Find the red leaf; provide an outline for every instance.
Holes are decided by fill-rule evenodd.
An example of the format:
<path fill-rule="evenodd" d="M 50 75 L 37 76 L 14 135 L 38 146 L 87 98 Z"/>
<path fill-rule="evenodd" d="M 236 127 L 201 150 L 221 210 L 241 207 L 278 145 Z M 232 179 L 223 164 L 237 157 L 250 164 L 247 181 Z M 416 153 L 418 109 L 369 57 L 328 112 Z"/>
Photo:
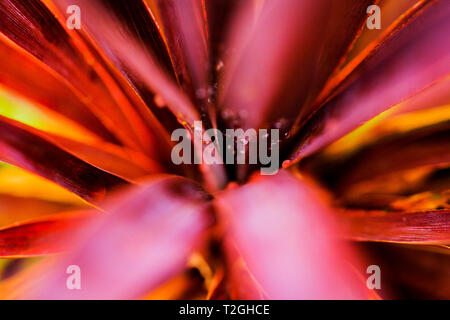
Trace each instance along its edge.
<path fill-rule="evenodd" d="M 62 81 L 49 70 L 46 66 L 16 47 L 2 36 L 0 36 L 0 67 L 2 71 L 0 74 L 0 80 L 1 84 L 34 101 L 39 103 L 44 107 L 57 112 L 66 117 L 78 123 L 108 141 L 112 142 L 116 141 L 112 134 L 105 128 L 79 96 L 75 95 L 73 91 Z"/>
<path fill-rule="evenodd" d="M 204 231 L 212 222 L 207 201 L 209 197 L 195 183 L 183 178 L 172 176 L 162 176 L 156 178 L 139 188 L 132 189 L 116 199 L 109 207 L 107 217 L 101 222 L 79 250 L 56 261 L 49 267 L 35 270 L 43 274 L 33 288 L 24 293 L 25 296 L 42 299 L 124 299 L 137 298 L 157 287 L 185 268 L 190 252 L 199 245 Z M 79 265 L 82 273 L 82 290 L 66 290 L 66 268 L 70 265 Z"/>
<path fill-rule="evenodd" d="M 104 197 L 107 190 L 122 184 L 126 183 L 124 180 L 99 169 L 66 152 L 52 143 L 38 135 L 36 131 L 15 121 L 0 116 L 0 158 L 1 160 L 26 169 L 55 182 L 90 202 L 99 203 Z"/>
<path fill-rule="evenodd" d="M 218 195 L 221 216 L 227 223 L 230 238 L 235 244 L 250 272 L 271 299 L 343 299 L 368 298 L 364 285 L 348 262 L 355 262 L 354 258 L 345 247 L 335 239 L 336 230 L 333 224 L 333 214 L 323 203 L 323 199 L 303 181 L 297 179 L 284 172 L 276 176 L 257 179 L 242 187 L 230 190 Z"/>
<path fill-rule="evenodd" d="M 414 244 L 445 244 L 450 243 L 450 210 L 443 210 L 416 212 L 393 212 L 375 211 L 353 210 L 342 210 L 340 217 L 344 231 L 344 236 L 353 240 L 364 241 L 390 242 Z"/>
<path fill-rule="evenodd" d="M 77 238 L 75 235 L 90 221 L 97 217 L 99 213 L 77 212 L 71 212 L 69 213 L 63 213 L 36 219 L 0 229 L 0 258 L 21 258 L 59 253 L 66 251 L 77 244 Z"/>
<path fill-rule="evenodd" d="M 448 75 L 450 68 L 450 47 L 449 42 L 445 41 L 450 24 L 448 17 L 450 8 L 444 1 L 434 3 L 405 27 L 387 41 L 382 44 L 376 52 L 356 69 L 352 78 L 353 83 L 323 107 L 306 125 L 300 132 L 301 138 L 300 146 L 291 159 L 298 160 L 319 150 L 330 143 L 335 141 L 371 118 L 419 92 L 425 88 L 442 79 Z"/>
<path fill-rule="evenodd" d="M 69 35 L 51 11 L 41 1 L 35 0 L 20 1 L 16 0 L 7 0 L 0 5 L 1 16 L 0 21 L 0 30 L 9 38 L 59 74 L 66 81 L 72 85 L 75 92 L 89 102 L 89 106 L 92 111 L 112 133 L 116 135 L 119 140 L 128 146 L 149 152 L 154 145 L 147 143 L 153 140 L 148 126 L 144 123 L 142 118 L 123 94 L 122 90 L 117 86 L 111 76 L 102 68 L 101 63 L 97 63 L 96 56 L 85 46 L 82 52 L 79 48 L 80 40 L 75 41 L 72 37 L 75 32 Z M 67 10 L 68 5 L 64 7 L 63 13 Z"/>
<path fill-rule="evenodd" d="M 207 36 L 206 23 L 202 5 L 200 1 L 192 0 L 185 0 L 181 1 L 173 0 L 147 0 L 152 11 L 156 21 L 161 28 L 161 32 L 166 42 L 170 56 L 180 84 L 186 93 L 188 93 L 193 101 L 202 103 L 205 109 L 208 95 L 208 72 L 209 46 Z"/>
<path fill-rule="evenodd" d="M 450 104 L 450 76 L 440 81 L 436 82 L 436 83 L 425 90 L 406 101 L 402 105 L 399 109 L 397 113 L 404 113 L 427 109 L 437 107 L 445 106 Z M 442 120 L 446 120 L 444 117 Z"/>
<path fill-rule="evenodd" d="M 137 179 L 147 175 L 164 172 L 163 167 L 158 163 L 150 159 L 140 152 L 129 150 L 127 148 L 104 142 L 92 143 L 89 144 L 53 135 L 44 135 L 47 139 L 64 150 L 86 162 L 100 169 L 129 181 L 136 181 Z"/>
<path fill-rule="evenodd" d="M 319 107 L 334 94 L 338 91 L 339 87 L 345 85 L 345 80 L 356 68 L 376 51 L 378 47 L 411 22 L 411 17 L 414 17 L 430 4 L 433 0 L 404 0 L 400 1 L 394 0 L 384 0 L 377 3 L 380 7 L 382 14 L 382 24 L 381 29 L 369 29 L 364 26 L 352 45 L 352 47 L 339 67 L 335 71 L 328 81 L 317 100 L 316 103 Z"/>
<path fill-rule="evenodd" d="M 385 140 L 363 149 L 345 162 L 339 169 L 343 177 L 341 186 L 347 187 L 352 184 L 398 171 L 425 166 L 444 166 L 450 164 L 450 123 L 443 123 L 443 124 L 402 135 Z M 427 134 L 427 129 L 432 132 Z"/>
<path fill-rule="evenodd" d="M 226 71 L 221 97 L 222 114 L 229 124 L 249 128 L 272 127 L 282 126 L 284 130 L 288 130 L 297 117 L 307 115 L 310 107 L 327 79 L 345 53 L 366 17 L 366 8 L 372 1 L 358 1 L 352 0 L 338 1 L 286 1 L 270 0 L 264 1 L 255 23 L 253 8 L 250 6 L 247 16 L 243 14 L 233 30 L 231 46 L 235 52 L 225 62 Z"/>
<path fill-rule="evenodd" d="M 192 124 L 194 120 L 200 119 L 198 113 L 187 97 L 183 94 L 172 80 L 158 64 L 156 58 L 143 48 L 138 40 L 130 29 L 125 26 L 123 21 L 117 19 L 105 5 L 101 3 L 83 0 L 72 1 L 64 0 L 58 0 L 54 2 L 62 12 L 67 6 L 73 4 L 79 5 L 83 12 L 83 27 L 80 31 L 89 39 L 95 43 L 112 63 L 126 76 L 132 75 L 132 78 L 144 85 L 153 92 L 158 94 L 166 102 L 168 107 L 179 120 Z"/>
<path fill-rule="evenodd" d="M 29 197 L 23 197 L 0 193 L 0 229 L 18 222 L 33 219 L 63 212 L 73 211 L 82 208 L 82 205 L 78 206 L 74 204 L 54 201 Z"/>

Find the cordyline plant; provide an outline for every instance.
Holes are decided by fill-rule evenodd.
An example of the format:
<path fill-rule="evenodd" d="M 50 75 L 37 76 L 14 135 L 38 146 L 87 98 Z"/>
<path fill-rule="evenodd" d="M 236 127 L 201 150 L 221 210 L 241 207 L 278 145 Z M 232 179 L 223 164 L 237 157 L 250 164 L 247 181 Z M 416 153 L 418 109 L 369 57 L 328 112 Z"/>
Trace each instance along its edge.
<path fill-rule="evenodd" d="M 0 0 L 0 159 L 5 163 L 0 170 L 0 297 L 24 299 L 283 299 L 450 298 L 450 120 L 450 40 L 450 8 L 448 0 L 119 0 Z M 194 121 L 202 121 L 204 128 L 280 129 L 280 169 L 276 175 L 261 175 L 257 165 L 175 165 L 171 159 L 171 133 L 179 128 L 193 129 Z M 368 7 L 375 4 L 381 8 L 381 29 L 368 29 Z M 68 6 L 80 7 L 81 28 L 70 28 Z M 371 286 L 367 267 L 378 265 L 382 283 Z M 79 270 L 81 289 L 74 288 L 69 283 L 72 270 Z"/>

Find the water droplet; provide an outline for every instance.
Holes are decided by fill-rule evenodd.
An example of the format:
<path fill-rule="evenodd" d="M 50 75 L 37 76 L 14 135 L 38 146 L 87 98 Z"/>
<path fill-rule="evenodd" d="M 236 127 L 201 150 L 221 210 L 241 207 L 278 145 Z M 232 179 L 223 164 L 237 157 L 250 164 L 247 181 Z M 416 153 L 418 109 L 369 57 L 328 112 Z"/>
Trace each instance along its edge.
<path fill-rule="evenodd" d="M 232 118 L 233 114 L 232 111 L 231 111 L 228 109 L 223 109 L 221 112 L 221 114 L 223 118 L 224 119 L 226 120 Z"/>
<path fill-rule="evenodd" d="M 212 96 L 213 95 L 215 94 L 216 90 L 213 86 L 209 86 L 208 89 L 208 95 Z"/>
<path fill-rule="evenodd" d="M 239 117 L 244 119 L 247 118 L 248 114 L 248 111 L 246 110 L 240 110 L 239 113 Z"/>
<path fill-rule="evenodd" d="M 166 103 L 163 97 L 159 95 L 155 95 L 154 98 L 154 102 L 157 107 L 162 108 L 167 105 L 166 104 Z"/>
<path fill-rule="evenodd" d="M 196 94 L 197 98 L 201 99 L 205 99 L 207 97 L 207 93 L 206 89 L 202 88 L 200 88 L 196 90 Z"/>
<path fill-rule="evenodd" d="M 224 66 L 224 62 L 221 60 L 220 59 L 216 65 L 216 71 L 220 71 Z"/>
<path fill-rule="evenodd" d="M 249 144 L 249 140 L 248 142 L 247 138 L 243 138 L 239 140 L 241 141 L 240 142 L 244 145 L 245 145 Z"/>

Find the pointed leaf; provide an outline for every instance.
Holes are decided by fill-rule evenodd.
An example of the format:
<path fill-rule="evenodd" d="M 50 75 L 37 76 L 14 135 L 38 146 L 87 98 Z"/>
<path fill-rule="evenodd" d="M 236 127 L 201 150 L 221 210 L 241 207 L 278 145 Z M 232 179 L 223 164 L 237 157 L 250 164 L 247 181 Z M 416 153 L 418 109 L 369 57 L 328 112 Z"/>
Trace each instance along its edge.
<path fill-rule="evenodd" d="M 96 43 L 124 75 L 132 74 L 133 78 L 141 82 L 164 99 L 168 107 L 179 120 L 192 124 L 195 119 L 199 119 L 199 115 L 189 100 L 178 88 L 171 78 L 159 67 L 158 62 L 154 56 L 142 48 L 135 36 L 127 27 L 123 25 L 123 21 L 117 20 L 108 8 L 102 3 L 83 0 L 72 1 L 64 0 L 56 0 L 55 3 L 62 12 L 67 6 L 75 3 L 82 8 L 84 15 L 83 21 L 84 27 L 81 32 L 89 31 L 87 35 L 96 42 Z"/>
<path fill-rule="evenodd" d="M 365 241 L 389 242 L 415 244 L 445 244 L 450 243 L 450 210 L 443 210 L 416 212 L 393 212 L 375 211 L 353 210 L 343 210 L 340 215 L 345 237 L 354 240 Z"/>
<path fill-rule="evenodd" d="M 202 234 L 212 221 L 208 214 L 209 206 L 205 201 L 209 198 L 197 185 L 183 178 L 171 176 L 161 176 L 138 188 L 131 189 L 110 204 L 107 217 L 96 226 L 97 230 L 91 234 L 80 249 L 53 262 L 43 270 L 38 267 L 35 271 L 43 274 L 23 296 L 44 299 L 123 299 L 138 298 L 159 286 L 183 270 L 186 265 L 190 252 L 197 246 L 202 238 Z M 83 290 L 66 290 L 66 268 L 70 265 L 80 266 L 83 279 Z"/>
<path fill-rule="evenodd" d="M 260 178 L 251 182 L 245 186 L 230 190 L 218 195 L 221 216 L 227 224 L 229 237 L 235 244 L 250 272 L 271 299 L 357 299 L 367 298 L 363 283 L 359 280 L 356 272 L 349 266 L 356 261 L 348 249 L 334 238 L 336 229 L 333 223 L 333 213 L 323 204 L 323 200 L 317 192 L 310 188 L 306 182 L 295 178 L 284 172 L 276 176 Z M 256 201 L 247 201 L 252 198 Z"/>
<path fill-rule="evenodd" d="M 199 106 L 202 112 L 206 112 L 207 104 L 207 100 L 210 94 L 208 93 L 209 67 L 209 48 L 206 19 L 205 21 L 204 3 L 194 0 L 147 0 L 156 22 L 160 26 L 162 34 L 167 45 L 170 56 L 179 82 L 184 91 L 190 96 L 195 105 Z"/>
<path fill-rule="evenodd" d="M 348 160 L 352 163 L 352 167 L 347 170 L 343 169 L 343 184 L 347 186 L 354 183 L 367 180 L 398 171 L 425 166 L 436 166 L 448 165 L 450 162 L 450 120 L 440 125 L 441 129 L 426 135 L 426 130 L 417 130 L 417 132 L 403 135 L 383 141 L 360 151 Z"/>
<path fill-rule="evenodd" d="M 80 97 L 75 95 L 69 87 L 42 64 L 4 40 L 4 36 L 0 36 L 0 68 L 2 71 L 0 74 L 0 81 L 2 85 L 11 89 L 33 101 L 39 103 L 43 108 L 47 108 L 60 114 L 76 122 L 105 139 L 114 143 L 115 139 L 94 115 L 81 99 Z"/>
<path fill-rule="evenodd" d="M 67 203 L 57 202 L 41 199 L 21 197 L 4 194 L 0 194 L 0 200 L 1 204 L 0 209 L 0 229 L 18 222 L 63 212 L 76 210 L 82 208 L 83 206 L 78 206 Z"/>
<path fill-rule="evenodd" d="M 77 234 L 87 222 L 98 216 L 99 213 L 73 212 L 68 213 L 63 213 L 14 224 L 13 226 L 0 228 L 0 258 L 21 258 L 52 254 L 64 252 L 76 245 Z"/>
<path fill-rule="evenodd" d="M 86 162 L 100 169 L 129 181 L 133 181 L 144 176 L 164 171 L 161 165 L 156 162 L 151 160 L 141 153 L 101 141 L 96 143 L 85 143 L 77 141 L 54 135 L 45 135 L 47 139 L 64 150 Z"/>
<path fill-rule="evenodd" d="M 36 173 L 48 179 L 53 181 L 90 202 L 98 203 L 103 199 L 108 189 L 125 183 L 125 181 L 117 177 L 90 165 L 53 144 L 47 140 L 39 136 L 36 131 L 15 121 L 0 116 L 0 159 L 4 161 Z"/>
<path fill-rule="evenodd" d="M 57 73 L 61 77 L 72 85 L 74 90 L 88 102 L 92 111 L 110 131 L 114 133 L 125 145 L 148 150 L 149 132 L 142 120 L 130 104 L 123 97 L 117 86 L 112 89 L 105 85 L 104 80 L 112 82 L 110 78 L 104 76 L 106 71 L 98 69 L 92 54 L 89 56 L 87 51 L 82 53 L 78 48 L 77 44 L 43 2 L 36 0 L 29 0 L 25 2 L 16 0 L 10 0 L 0 3 L 0 31 L 14 42 Z M 63 12 L 65 13 L 69 5 L 65 5 Z M 105 78 L 103 80 L 99 73 Z"/>
<path fill-rule="evenodd" d="M 225 63 L 227 69 L 221 94 L 222 115 L 229 124 L 247 128 L 276 127 L 288 130 L 298 116 L 306 116 L 309 112 L 308 107 L 312 104 L 323 85 L 346 51 L 366 17 L 366 8 L 373 1 L 361 1 L 347 0 L 338 2 L 334 1 L 283 1 L 271 0 L 263 2 L 256 23 L 253 18 L 253 8 L 249 8 L 247 16 L 243 15 L 237 23 L 230 46 L 236 51 Z"/>
<path fill-rule="evenodd" d="M 355 70 L 351 84 L 342 92 L 327 104 L 318 112 L 314 116 L 300 132 L 301 139 L 300 146 L 291 158 L 296 161 L 317 151 L 354 129 L 373 117 L 423 90 L 425 88 L 446 77 L 450 71 L 450 42 L 445 41 L 450 22 L 448 18 L 450 8 L 443 0 L 434 3 L 424 10 L 405 27 L 381 45 L 375 53 Z"/>
<path fill-rule="evenodd" d="M 410 18 L 414 16 L 433 1 L 428 0 L 382 0 L 375 3 L 380 7 L 381 15 L 381 29 L 369 29 L 364 26 L 352 45 L 351 50 L 347 53 L 345 58 L 330 78 L 318 99 L 317 103 L 323 103 L 325 99 L 330 99 L 329 95 L 340 86 L 348 75 L 357 68 L 359 64 L 369 57 L 377 48 L 380 45 L 405 26 L 410 22 Z"/>

